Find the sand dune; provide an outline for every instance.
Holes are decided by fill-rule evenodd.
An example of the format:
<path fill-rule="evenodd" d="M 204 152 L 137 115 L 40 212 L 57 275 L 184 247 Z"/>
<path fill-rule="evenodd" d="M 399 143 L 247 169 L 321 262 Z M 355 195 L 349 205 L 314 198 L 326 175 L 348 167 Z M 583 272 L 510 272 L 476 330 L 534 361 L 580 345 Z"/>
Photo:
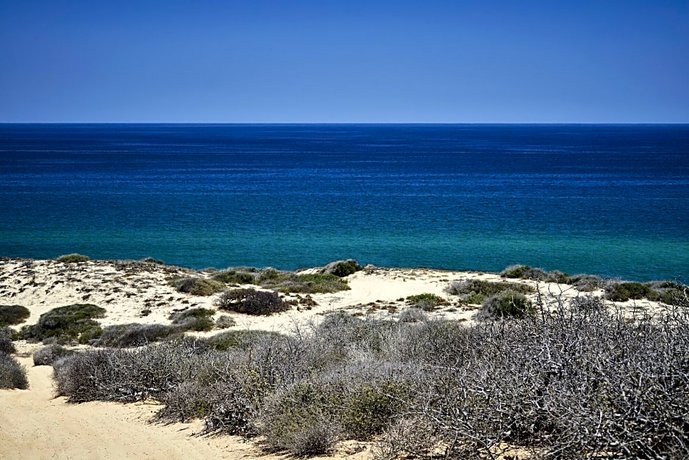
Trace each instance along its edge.
<path fill-rule="evenodd" d="M 52 383 L 52 367 L 34 367 L 29 356 L 36 345 L 19 343 L 22 364 L 28 369 L 30 390 L 0 390 L 0 458 L 17 459 L 90 459 L 107 458 L 188 459 L 201 458 L 266 459 L 283 458 L 263 453 L 257 442 L 230 436 L 201 437 L 193 435 L 201 429 L 198 424 L 155 425 L 148 422 L 159 406 L 152 404 L 124 404 L 96 402 L 68 405 L 63 398 L 54 398 Z M 167 282 L 171 277 L 187 275 L 193 272 L 182 268 L 132 262 L 92 261 L 81 264 L 65 264 L 50 260 L 1 259 L 0 264 L 0 304 L 20 304 L 32 310 L 27 324 L 35 323 L 41 314 L 55 307 L 75 303 L 94 303 L 108 310 L 102 325 L 137 322 L 146 323 L 169 323 L 168 315 L 174 310 L 191 307 L 213 307 L 216 296 L 202 297 L 176 292 Z M 370 268 L 347 277 L 351 290 L 328 294 L 314 294 L 313 299 L 318 305 L 308 308 L 302 307 L 267 317 L 259 317 L 230 313 L 237 323 L 236 329 L 259 329 L 288 332 L 297 325 L 322 318 L 325 313 L 341 310 L 363 316 L 394 317 L 406 307 L 405 296 L 429 292 L 445 297 L 449 303 L 433 314 L 438 317 L 471 321 L 477 307 L 463 305 L 444 292 L 450 281 L 464 279 L 500 280 L 497 274 L 419 269 L 392 269 Z M 570 297 L 580 294 L 570 286 L 542 282 L 536 286 L 550 303 L 558 296 Z M 334 456 L 360 460 L 371 458 L 371 447 L 354 443 L 343 443 Z M 657 308 L 653 302 L 636 301 L 637 308 Z M 211 276 L 205 272 L 195 272 L 195 276 Z"/>

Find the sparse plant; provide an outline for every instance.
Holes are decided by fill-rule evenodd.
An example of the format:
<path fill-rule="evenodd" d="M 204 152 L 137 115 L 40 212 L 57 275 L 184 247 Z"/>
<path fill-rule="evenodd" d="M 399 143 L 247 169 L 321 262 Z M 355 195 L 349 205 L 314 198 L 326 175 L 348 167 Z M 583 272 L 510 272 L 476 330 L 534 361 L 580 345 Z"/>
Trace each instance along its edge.
<path fill-rule="evenodd" d="M 140 347 L 166 339 L 181 332 L 179 328 L 171 326 L 159 324 L 148 324 L 131 323 L 127 324 L 112 325 L 104 328 L 101 335 L 94 343 L 95 346 L 104 347 L 124 348 L 129 347 Z"/>
<path fill-rule="evenodd" d="M 471 304 L 482 304 L 488 297 L 496 295 L 506 291 L 512 291 L 526 294 L 535 292 L 534 288 L 528 285 L 520 283 L 504 282 L 494 282 L 482 280 L 473 279 L 469 280 L 452 281 L 447 289 L 450 294 L 459 296 L 462 301 Z"/>
<path fill-rule="evenodd" d="M 235 320 L 235 319 L 228 315 L 222 315 L 216 319 L 215 323 L 215 327 L 218 329 L 226 329 L 234 326 L 237 324 Z"/>

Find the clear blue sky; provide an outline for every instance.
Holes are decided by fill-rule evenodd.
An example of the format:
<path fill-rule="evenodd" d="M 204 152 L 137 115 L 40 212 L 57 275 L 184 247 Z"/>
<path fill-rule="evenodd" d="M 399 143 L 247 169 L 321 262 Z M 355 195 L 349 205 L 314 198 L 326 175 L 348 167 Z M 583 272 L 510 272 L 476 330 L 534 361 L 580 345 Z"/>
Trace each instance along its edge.
<path fill-rule="evenodd" d="M 410 1 L 260 1 L 154 1 L 0 0 L 0 122 L 689 122 L 689 0 Z"/>

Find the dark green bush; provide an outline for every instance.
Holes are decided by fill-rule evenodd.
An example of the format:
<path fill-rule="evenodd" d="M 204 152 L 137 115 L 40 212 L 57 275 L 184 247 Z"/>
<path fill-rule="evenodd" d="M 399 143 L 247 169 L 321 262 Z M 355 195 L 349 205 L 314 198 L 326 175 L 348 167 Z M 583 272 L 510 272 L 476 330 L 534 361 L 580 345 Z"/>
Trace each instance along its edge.
<path fill-rule="evenodd" d="M 172 324 L 181 330 L 202 331 L 208 331 L 213 329 L 214 323 L 212 317 L 215 312 L 213 310 L 202 308 L 192 308 L 186 310 L 175 312 L 170 315 L 169 319 L 172 320 Z"/>
<path fill-rule="evenodd" d="M 0 327 L 5 326 L 12 325 L 16 325 L 21 323 L 28 319 L 30 315 L 29 309 L 23 306 L 17 305 L 0 305 Z"/>
<path fill-rule="evenodd" d="M 53 309 L 41 315 L 35 325 L 23 327 L 20 334 L 25 340 L 38 341 L 54 338 L 59 342 L 77 341 L 84 343 L 100 335 L 100 325 L 94 318 L 102 318 L 107 310 L 92 304 L 74 304 Z"/>
<path fill-rule="evenodd" d="M 218 299 L 216 303 L 219 309 L 241 313 L 256 315 L 268 315 L 288 310 L 289 306 L 280 298 L 277 292 L 269 291 L 259 291 L 252 288 L 238 289 L 225 291 Z"/>
<path fill-rule="evenodd" d="M 147 324 L 131 323 L 127 324 L 114 325 L 105 327 L 99 339 L 94 342 L 94 346 L 105 347 L 121 348 L 134 347 L 139 347 L 163 340 L 181 332 L 179 328 L 160 324 Z"/>
<path fill-rule="evenodd" d="M 322 274 L 330 274 L 334 275 L 338 277 L 345 277 L 363 269 L 363 268 L 356 260 L 352 259 L 348 259 L 346 260 L 342 260 L 331 262 L 324 267 L 321 271 Z"/>
<path fill-rule="evenodd" d="M 485 318 L 522 318 L 531 315 L 535 313 L 535 309 L 531 303 L 524 295 L 519 292 L 508 290 L 499 293 L 486 299 L 483 304 L 480 313 L 480 317 Z"/>
<path fill-rule="evenodd" d="M 635 300 L 646 298 L 652 293 L 652 289 L 646 284 L 635 282 L 621 282 L 617 283 L 611 283 L 606 286 L 605 291 L 608 299 L 614 301 L 625 301 L 634 299 Z"/>
<path fill-rule="evenodd" d="M 57 360 L 75 353 L 74 351 L 65 348 L 57 344 L 49 345 L 38 350 L 33 353 L 33 361 L 35 366 L 52 365 Z"/>
<path fill-rule="evenodd" d="M 462 301 L 471 304 L 482 304 L 488 297 L 493 296 L 506 291 L 512 291 L 526 294 L 536 292 L 533 288 L 525 284 L 506 282 L 494 282 L 472 279 L 474 280 L 457 281 L 453 281 L 448 288 L 448 292 L 454 295 L 458 295 Z"/>
<path fill-rule="evenodd" d="M 76 253 L 69 254 L 60 256 L 55 260 L 62 263 L 79 263 L 86 262 L 91 259 L 87 256 Z"/>
<path fill-rule="evenodd" d="M 429 293 L 421 293 L 423 294 L 413 295 L 406 298 L 407 303 L 412 307 L 420 309 L 427 312 L 435 310 L 439 306 L 448 304 L 447 300 L 435 294 Z"/>
<path fill-rule="evenodd" d="M 199 296 L 209 296 L 222 291 L 225 287 L 224 283 L 211 279 L 192 277 L 185 278 L 172 280 L 172 284 L 178 292 Z"/>
<path fill-rule="evenodd" d="M 13 343 L 14 331 L 8 327 L 0 326 L 0 353 L 12 354 L 16 352 L 16 349 Z"/>
<path fill-rule="evenodd" d="M 228 269 L 214 274 L 212 278 L 217 281 L 228 284 L 256 284 L 256 272 L 247 271 L 251 269 Z"/>
<path fill-rule="evenodd" d="M 399 314 L 398 321 L 403 322 L 411 323 L 418 322 L 423 322 L 429 320 L 424 310 L 414 307 L 409 307 L 404 310 Z"/>
<path fill-rule="evenodd" d="M 24 368 L 19 364 L 15 358 L 5 353 L 0 351 L 0 389 L 28 389 L 28 382 Z"/>

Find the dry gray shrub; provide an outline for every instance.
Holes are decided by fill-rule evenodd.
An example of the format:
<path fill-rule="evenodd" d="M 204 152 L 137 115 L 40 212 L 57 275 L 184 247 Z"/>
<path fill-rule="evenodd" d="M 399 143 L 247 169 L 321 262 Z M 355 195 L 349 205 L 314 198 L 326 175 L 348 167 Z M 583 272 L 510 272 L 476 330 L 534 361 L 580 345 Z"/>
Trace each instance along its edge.
<path fill-rule="evenodd" d="M 28 382 L 25 370 L 15 358 L 3 352 L 0 352 L 0 389 L 28 389 Z"/>
<path fill-rule="evenodd" d="M 75 352 L 57 344 L 51 344 L 40 349 L 34 352 L 33 357 L 33 362 L 35 366 L 52 365 L 56 361 L 67 356 L 74 354 Z"/>

